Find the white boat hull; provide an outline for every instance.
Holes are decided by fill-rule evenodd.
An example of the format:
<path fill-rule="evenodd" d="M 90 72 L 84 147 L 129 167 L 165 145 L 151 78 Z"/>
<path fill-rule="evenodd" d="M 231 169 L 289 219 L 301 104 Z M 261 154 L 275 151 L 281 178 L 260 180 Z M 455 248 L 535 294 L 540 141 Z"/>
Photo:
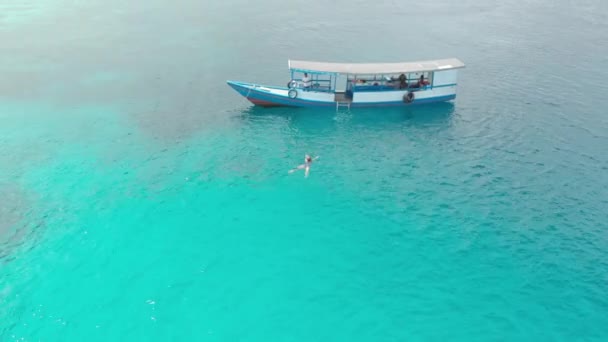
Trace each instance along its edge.
<path fill-rule="evenodd" d="M 456 95 L 456 84 L 449 84 L 438 86 L 428 86 L 423 88 L 388 91 L 372 91 L 354 92 L 352 98 L 347 100 L 342 98 L 338 100 L 336 94 L 331 92 L 297 89 L 292 89 L 292 96 L 289 95 L 290 89 L 286 88 L 266 86 L 234 81 L 228 81 L 229 85 L 253 104 L 266 107 L 277 106 L 310 107 L 335 107 L 340 104 L 351 107 L 407 106 L 428 103 L 448 101 L 455 99 Z M 404 101 L 407 93 L 413 93 L 413 98 L 411 102 Z"/>

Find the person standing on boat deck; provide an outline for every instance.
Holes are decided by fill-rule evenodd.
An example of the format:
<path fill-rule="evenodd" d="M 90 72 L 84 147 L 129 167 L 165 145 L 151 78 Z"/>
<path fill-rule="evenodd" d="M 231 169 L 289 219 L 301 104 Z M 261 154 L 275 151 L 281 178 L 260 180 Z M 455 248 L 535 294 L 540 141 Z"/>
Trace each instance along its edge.
<path fill-rule="evenodd" d="M 304 89 L 309 89 L 311 86 L 311 80 L 307 73 L 304 73 L 304 77 L 302 78 L 303 86 Z"/>
<path fill-rule="evenodd" d="M 288 171 L 290 174 L 296 171 L 301 169 L 305 169 L 305 177 L 307 177 L 309 173 L 310 167 L 313 161 L 319 158 L 319 156 L 317 156 L 314 158 L 313 159 L 310 155 L 306 154 L 305 156 L 304 163 Z"/>
<path fill-rule="evenodd" d="M 399 77 L 399 81 L 400 81 L 399 85 L 399 89 L 403 89 L 408 88 L 407 78 L 405 74 L 401 74 Z"/>

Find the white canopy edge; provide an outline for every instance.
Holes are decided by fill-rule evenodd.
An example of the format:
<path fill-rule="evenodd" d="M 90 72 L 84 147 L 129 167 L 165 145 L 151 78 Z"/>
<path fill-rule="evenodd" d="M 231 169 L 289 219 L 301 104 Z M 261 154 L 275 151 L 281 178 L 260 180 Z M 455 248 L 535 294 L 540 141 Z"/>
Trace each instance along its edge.
<path fill-rule="evenodd" d="M 465 66 L 463 62 L 455 58 L 435 60 L 412 62 L 388 63 L 336 63 L 311 61 L 289 60 L 288 65 L 290 70 L 303 72 L 320 73 L 349 74 L 365 75 L 390 74 L 435 71 L 462 68 Z"/>

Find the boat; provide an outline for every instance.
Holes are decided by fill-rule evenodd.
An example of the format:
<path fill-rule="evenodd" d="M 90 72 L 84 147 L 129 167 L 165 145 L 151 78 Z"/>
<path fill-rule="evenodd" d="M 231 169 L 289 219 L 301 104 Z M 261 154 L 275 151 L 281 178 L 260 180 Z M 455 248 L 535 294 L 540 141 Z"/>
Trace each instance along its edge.
<path fill-rule="evenodd" d="M 464 68 L 464 63 L 456 58 L 445 59 L 414 62 L 386 63 L 337 63 L 295 60 L 288 60 L 288 67 L 291 73 L 291 78 L 286 87 L 262 85 L 244 82 L 227 80 L 228 85 L 255 105 L 264 107 L 281 106 L 304 107 L 368 107 L 391 106 L 406 106 L 437 102 L 450 101 L 456 99 L 458 69 Z"/>

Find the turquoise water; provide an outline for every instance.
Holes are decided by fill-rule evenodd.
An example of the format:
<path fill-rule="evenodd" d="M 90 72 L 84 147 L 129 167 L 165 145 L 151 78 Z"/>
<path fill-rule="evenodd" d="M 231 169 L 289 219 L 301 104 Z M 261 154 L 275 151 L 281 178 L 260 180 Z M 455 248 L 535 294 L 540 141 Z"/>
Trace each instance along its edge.
<path fill-rule="evenodd" d="M 0 335 L 1 341 L 161 341 L 174 340 L 237 341 L 572 340 L 601 341 L 608 340 L 608 121 L 606 117 L 608 4 L 604 1 L 505 1 L 495 5 L 472 1 L 402 2 L 337 1 L 333 3 L 261 1 L 253 5 L 241 0 L 230 3 L 152 1 L 137 5 L 120 2 L 4 1 L 0 6 Z M 287 58 L 358 61 L 396 61 L 456 57 L 465 61 L 456 102 L 403 109 L 336 111 L 253 108 L 224 83 L 228 79 L 283 85 L 288 79 Z M 307 178 L 286 171 L 301 162 L 306 152 L 322 156 Z"/>

